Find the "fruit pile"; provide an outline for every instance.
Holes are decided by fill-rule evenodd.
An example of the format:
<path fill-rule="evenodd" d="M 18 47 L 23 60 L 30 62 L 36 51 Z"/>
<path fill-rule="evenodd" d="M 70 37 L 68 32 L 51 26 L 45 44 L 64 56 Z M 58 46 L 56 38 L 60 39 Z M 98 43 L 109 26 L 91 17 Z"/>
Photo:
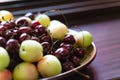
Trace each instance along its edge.
<path fill-rule="evenodd" d="M 87 31 L 73 32 L 69 30 L 65 24 L 57 20 L 50 20 L 49 16 L 45 14 L 40 14 L 36 15 L 32 13 L 26 13 L 25 15 L 15 19 L 12 13 L 6 10 L 1 10 L 0 13 L 0 80 L 4 80 L 6 77 L 3 76 L 10 76 L 6 78 L 11 78 L 15 80 L 34 80 L 46 77 L 54 76 L 61 73 L 72 69 L 79 66 L 81 60 L 84 56 L 86 51 L 86 48 L 90 46 L 93 40 L 91 33 Z"/>

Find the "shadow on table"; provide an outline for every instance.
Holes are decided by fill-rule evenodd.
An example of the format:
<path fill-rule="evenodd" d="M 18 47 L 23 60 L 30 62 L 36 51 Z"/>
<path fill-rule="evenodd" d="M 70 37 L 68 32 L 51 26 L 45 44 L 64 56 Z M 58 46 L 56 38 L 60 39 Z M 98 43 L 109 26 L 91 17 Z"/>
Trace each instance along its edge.
<path fill-rule="evenodd" d="M 99 80 L 97 79 L 97 74 L 95 74 L 95 71 L 94 68 L 93 68 L 90 66 L 80 71 L 82 74 L 87 75 L 89 76 L 89 79 L 88 78 L 86 78 L 77 73 L 76 73 L 72 75 L 67 77 L 67 79 L 66 78 L 64 80 Z M 63 80 L 63 79 L 62 80 Z"/>

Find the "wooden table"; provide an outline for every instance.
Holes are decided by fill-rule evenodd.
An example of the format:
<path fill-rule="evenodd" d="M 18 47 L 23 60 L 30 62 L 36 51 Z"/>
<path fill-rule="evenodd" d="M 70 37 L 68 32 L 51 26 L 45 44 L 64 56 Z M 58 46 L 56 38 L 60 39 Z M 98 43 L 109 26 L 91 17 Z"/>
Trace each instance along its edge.
<path fill-rule="evenodd" d="M 90 75 L 91 78 L 87 80 L 120 80 L 120 18 L 113 18 L 115 19 L 104 20 L 90 23 L 79 25 L 78 25 L 79 27 L 78 28 L 72 27 L 70 28 L 77 31 L 80 31 L 80 29 L 89 31 L 90 32 L 91 32 L 94 38 L 94 41 L 97 48 L 97 55 L 94 61 L 89 65 L 87 69 L 83 70 L 83 73 Z M 70 79 L 73 80 L 83 80 L 79 78 L 82 78 L 77 74 L 76 74 L 71 78 L 77 77 L 74 79 Z M 85 80 L 87 79 L 82 79 Z"/>

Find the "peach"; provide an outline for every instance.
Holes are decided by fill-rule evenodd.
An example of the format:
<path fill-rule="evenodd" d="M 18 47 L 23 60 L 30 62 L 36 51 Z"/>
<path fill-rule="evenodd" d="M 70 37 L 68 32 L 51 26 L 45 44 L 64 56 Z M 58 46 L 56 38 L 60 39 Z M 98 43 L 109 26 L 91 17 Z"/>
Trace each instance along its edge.
<path fill-rule="evenodd" d="M 0 80 L 12 80 L 12 73 L 7 69 L 5 69 L 1 71 L 0 74 Z"/>

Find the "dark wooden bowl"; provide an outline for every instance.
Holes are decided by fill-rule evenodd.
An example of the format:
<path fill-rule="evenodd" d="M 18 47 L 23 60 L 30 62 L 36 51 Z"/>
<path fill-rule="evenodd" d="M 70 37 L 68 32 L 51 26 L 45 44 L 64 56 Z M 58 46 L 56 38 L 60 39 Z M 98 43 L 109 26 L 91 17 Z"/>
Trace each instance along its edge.
<path fill-rule="evenodd" d="M 74 74 L 75 73 L 80 72 L 78 71 L 84 68 L 90 64 L 94 59 L 96 55 L 97 51 L 96 52 L 96 47 L 93 41 L 92 43 L 87 49 L 86 55 L 85 56 L 81 61 L 81 65 L 73 69 L 62 73 L 55 76 L 50 77 L 46 78 L 39 79 L 42 80 L 59 80 L 66 79 L 64 78 Z"/>

